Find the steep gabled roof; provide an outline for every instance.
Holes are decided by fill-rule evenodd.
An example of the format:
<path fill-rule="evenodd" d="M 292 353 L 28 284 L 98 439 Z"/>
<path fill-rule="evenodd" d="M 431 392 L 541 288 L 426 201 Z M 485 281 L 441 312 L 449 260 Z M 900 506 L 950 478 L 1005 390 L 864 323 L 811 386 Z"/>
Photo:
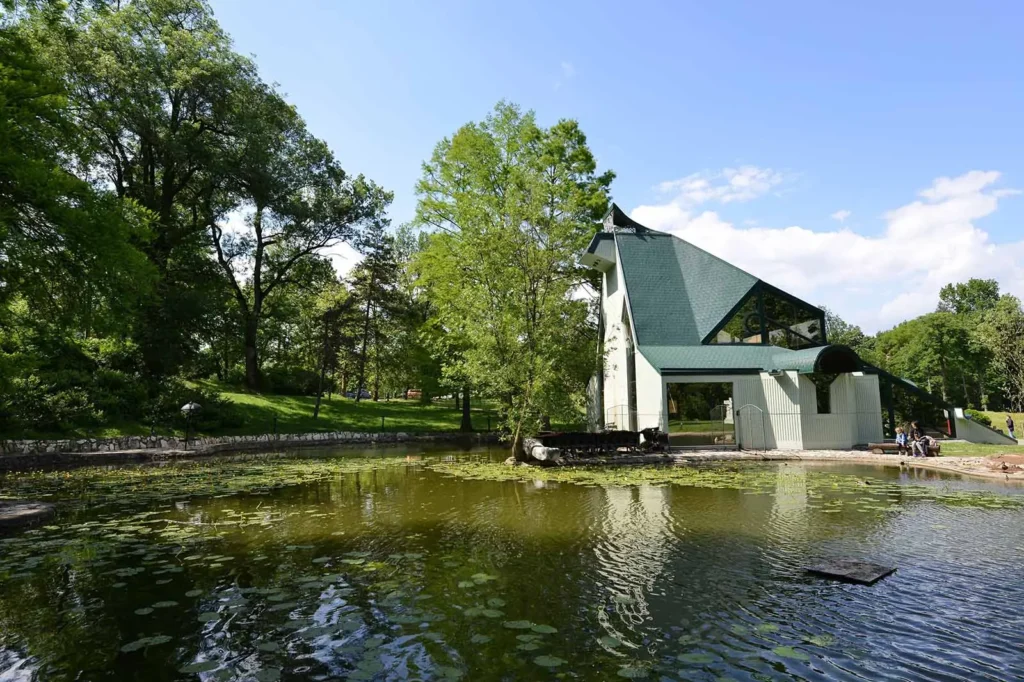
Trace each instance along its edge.
<path fill-rule="evenodd" d="M 749 372 L 791 370 L 802 372 L 830 371 L 852 371 L 862 364 L 854 352 L 844 346 L 820 346 L 798 350 L 755 344 L 702 345 L 704 341 L 736 311 L 756 287 L 769 290 L 809 307 L 814 307 L 771 287 L 745 271 L 673 235 L 649 229 L 633 220 L 613 204 L 604 220 L 604 230 L 596 234 L 580 262 L 604 271 L 616 263 L 625 285 L 637 348 L 657 370 L 670 373 L 696 371 Z"/>
<path fill-rule="evenodd" d="M 759 279 L 688 242 L 669 234 L 648 229 L 629 219 L 630 230 L 615 229 L 614 236 L 618 253 L 620 270 L 625 281 L 638 345 L 698 345 L 744 298 Z"/>

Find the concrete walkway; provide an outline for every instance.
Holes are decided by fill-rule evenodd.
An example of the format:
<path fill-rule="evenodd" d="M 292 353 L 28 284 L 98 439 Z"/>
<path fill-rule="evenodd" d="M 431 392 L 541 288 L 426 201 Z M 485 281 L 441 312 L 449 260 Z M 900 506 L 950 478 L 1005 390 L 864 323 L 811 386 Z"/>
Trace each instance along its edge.
<path fill-rule="evenodd" d="M 747 451 L 675 451 L 670 454 L 675 462 L 728 461 L 794 461 L 858 463 L 926 469 L 994 479 L 1024 482 L 1024 467 L 1005 464 L 1002 458 L 971 457 L 934 457 L 924 458 L 895 455 L 878 455 L 862 450 L 774 450 L 763 453 Z"/>

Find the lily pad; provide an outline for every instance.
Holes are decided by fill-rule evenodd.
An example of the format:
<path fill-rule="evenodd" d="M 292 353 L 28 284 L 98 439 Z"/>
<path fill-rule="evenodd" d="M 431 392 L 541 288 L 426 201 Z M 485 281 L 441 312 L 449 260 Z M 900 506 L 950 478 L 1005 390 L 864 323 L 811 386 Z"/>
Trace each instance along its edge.
<path fill-rule="evenodd" d="M 202 623 L 206 623 L 214 621 L 219 620 L 221 614 L 214 612 L 203 612 L 198 617 L 198 621 Z"/>
<path fill-rule="evenodd" d="M 535 642 L 526 642 L 517 646 L 517 649 L 523 651 L 532 651 L 536 650 L 540 648 L 539 644 Z"/>
<path fill-rule="evenodd" d="M 630 666 L 622 666 L 617 672 L 617 676 L 629 679 L 643 679 L 648 677 L 650 673 L 650 669 L 644 666 L 638 666 L 632 665 Z"/>
<path fill-rule="evenodd" d="M 140 615 L 148 615 L 153 613 L 154 609 L 149 607 L 146 607 L 135 610 L 135 614 Z"/>
<path fill-rule="evenodd" d="M 807 654 L 790 646 L 780 646 L 774 648 L 772 651 L 779 657 L 802 661 L 807 661 L 811 659 Z"/>
<path fill-rule="evenodd" d="M 531 621 L 521 620 L 515 621 L 505 621 L 503 624 L 504 627 L 510 629 L 531 629 L 534 625 Z"/>
<path fill-rule="evenodd" d="M 460 588 L 465 589 L 476 587 L 478 584 L 473 581 L 469 580 L 465 580 L 459 582 L 457 586 Z"/>
<path fill-rule="evenodd" d="M 146 647 L 153 646 L 170 642 L 172 638 L 170 636 L 162 635 L 153 636 L 144 638 L 134 641 L 121 647 L 121 652 L 131 652 L 146 648 Z"/>
<path fill-rule="evenodd" d="M 261 642 L 257 647 L 260 651 L 269 652 L 274 652 L 279 651 L 281 647 L 280 643 L 273 641 Z"/>
<path fill-rule="evenodd" d="M 170 608 L 178 605 L 178 602 L 171 600 L 162 601 L 152 604 L 153 608 Z"/>
<path fill-rule="evenodd" d="M 217 669 L 221 664 L 216 661 L 201 661 L 203 662 L 198 662 L 179 668 L 179 672 L 188 674 L 191 673 L 197 673 L 208 672 Z"/>
<path fill-rule="evenodd" d="M 713 656 L 703 652 L 691 652 L 689 653 L 681 654 L 677 656 L 677 659 L 682 662 L 698 665 L 708 664 L 712 663 L 717 659 Z"/>
<path fill-rule="evenodd" d="M 545 634 L 554 634 L 558 632 L 557 629 L 549 625 L 542 624 L 532 625 L 532 631 L 536 633 Z"/>
<path fill-rule="evenodd" d="M 494 609 L 485 609 L 481 611 L 482 615 L 488 618 L 497 618 L 503 616 L 504 612 Z"/>
<path fill-rule="evenodd" d="M 618 638 L 611 636 L 607 636 L 598 637 L 598 642 L 604 646 L 611 648 L 619 647 L 622 643 Z"/>
<path fill-rule="evenodd" d="M 500 608 L 505 607 L 506 603 L 503 599 L 497 598 L 491 598 L 487 600 L 487 605 L 493 608 Z"/>
<path fill-rule="evenodd" d="M 828 634 L 824 634 L 820 635 L 808 636 L 804 638 L 804 641 L 810 644 L 821 647 L 828 647 L 835 643 L 835 637 Z"/>
<path fill-rule="evenodd" d="M 475 634 L 471 637 L 470 641 L 475 644 L 483 644 L 492 641 L 492 637 L 487 635 L 479 634 Z"/>
<path fill-rule="evenodd" d="M 204 591 L 199 589 L 194 589 L 185 593 L 185 597 L 194 598 L 202 595 Z"/>
<path fill-rule="evenodd" d="M 564 659 L 562 659 L 555 656 L 543 655 L 533 659 L 533 662 L 538 666 L 550 668 L 558 667 L 568 662 Z"/>
<path fill-rule="evenodd" d="M 768 634 L 775 633 L 779 631 L 779 626 L 773 623 L 762 623 L 755 626 L 755 631 L 760 634 Z"/>

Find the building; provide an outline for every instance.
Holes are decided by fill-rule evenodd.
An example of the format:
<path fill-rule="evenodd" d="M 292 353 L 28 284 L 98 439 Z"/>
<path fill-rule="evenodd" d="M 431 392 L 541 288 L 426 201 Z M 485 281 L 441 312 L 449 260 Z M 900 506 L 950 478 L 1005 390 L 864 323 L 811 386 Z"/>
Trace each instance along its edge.
<path fill-rule="evenodd" d="M 878 373 L 867 368 L 849 347 L 828 344 L 823 311 L 672 235 L 655 231 L 636 223 L 613 204 L 601 232 L 596 234 L 580 262 L 602 273 L 600 326 L 605 360 L 597 388 L 595 416 L 599 427 L 635 430 L 656 426 L 669 433 L 672 445 L 743 447 L 751 449 L 846 448 L 883 439 L 883 407 Z"/>

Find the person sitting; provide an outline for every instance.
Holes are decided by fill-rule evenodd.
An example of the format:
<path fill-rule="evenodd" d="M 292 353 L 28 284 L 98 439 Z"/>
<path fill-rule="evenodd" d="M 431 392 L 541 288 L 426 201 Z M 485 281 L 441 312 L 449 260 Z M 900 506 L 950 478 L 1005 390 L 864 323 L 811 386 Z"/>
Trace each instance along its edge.
<path fill-rule="evenodd" d="M 915 457 L 927 457 L 929 442 L 918 422 L 915 421 L 911 423 L 911 428 L 909 436 L 911 443 L 912 455 Z"/>
<path fill-rule="evenodd" d="M 897 454 L 902 455 L 909 453 L 908 439 L 907 434 L 902 427 L 897 427 L 895 437 L 897 449 Z"/>

